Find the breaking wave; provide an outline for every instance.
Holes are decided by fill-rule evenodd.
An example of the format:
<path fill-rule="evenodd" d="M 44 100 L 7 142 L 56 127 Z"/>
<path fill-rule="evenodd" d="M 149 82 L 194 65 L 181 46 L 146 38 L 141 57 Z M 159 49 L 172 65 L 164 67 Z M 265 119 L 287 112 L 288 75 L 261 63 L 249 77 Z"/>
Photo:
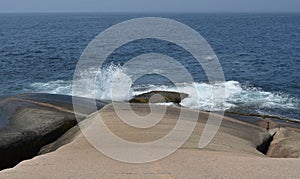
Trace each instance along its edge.
<path fill-rule="evenodd" d="M 194 83 L 182 83 L 170 85 L 156 85 L 152 84 L 144 85 L 133 85 L 134 83 L 126 73 L 126 69 L 119 66 L 112 65 L 107 68 L 101 70 L 96 68 L 83 72 L 80 79 L 80 88 L 84 92 L 78 96 L 93 98 L 104 100 L 123 101 L 129 101 L 133 96 L 152 91 L 169 91 L 186 93 L 190 96 L 181 102 L 182 106 L 194 109 L 198 109 L 212 111 L 219 109 L 214 109 L 212 94 L 212 89 L 225 88 L 225 92 L 224 97 L 226 97 L 226 101 L 223 105 L 226 110 L 242 109 L 247 110 L 254 110 L 260 114 L 270 114 L 270 109 L 288 109 L 295 110 L 299 107 L 298 99 L 293 98 L 286 94 L 278 92 L 271 92 L 265 91 L 259 88 L 246 86 L 237 81 L 227 81 L 222 84 L 215 83 L 215 84 L 192 82 Z M 33 92 L 42 92 L 56 94 L 72 95 L 72 81 L 57 80 L 44 83 L 33 83 L 27 88 Z M 92 91 L 94 83 L 95 82 L 97 88 L 95 92 Z M 90 77 L 95 76 L 97 77 L 95 81 Z"/>

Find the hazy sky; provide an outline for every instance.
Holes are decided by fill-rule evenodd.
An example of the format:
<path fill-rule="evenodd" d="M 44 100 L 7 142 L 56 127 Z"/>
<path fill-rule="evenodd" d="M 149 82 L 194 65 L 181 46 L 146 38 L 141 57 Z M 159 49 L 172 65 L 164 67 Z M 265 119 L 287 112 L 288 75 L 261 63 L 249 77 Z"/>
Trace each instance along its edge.
<path fill-rule="evenodd" d="M 198 13 L 205 12 L 300 12 L 300 0 L 0 0 L 0 12 L 200 12 Z"/>

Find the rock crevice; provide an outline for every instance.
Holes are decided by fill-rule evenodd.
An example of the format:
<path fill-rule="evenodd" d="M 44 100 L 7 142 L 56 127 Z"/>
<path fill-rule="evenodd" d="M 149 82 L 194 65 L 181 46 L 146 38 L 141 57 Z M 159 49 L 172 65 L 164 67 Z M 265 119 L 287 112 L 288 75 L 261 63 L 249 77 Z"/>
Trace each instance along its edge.
<path fill-rule="evenodd" d="M 284 128 L 280 127 L 282 128 L 277 128 L 269 130 L 270 136 L 265 138 L 262 144 L 261 144 L 257 146 L 257 150 L 259 151 L 268 157 L 275 158 L 300 158 L 300 145 L 299 141 L 300 137 L 300 132 L 297 130 L 289 128 Z"/>

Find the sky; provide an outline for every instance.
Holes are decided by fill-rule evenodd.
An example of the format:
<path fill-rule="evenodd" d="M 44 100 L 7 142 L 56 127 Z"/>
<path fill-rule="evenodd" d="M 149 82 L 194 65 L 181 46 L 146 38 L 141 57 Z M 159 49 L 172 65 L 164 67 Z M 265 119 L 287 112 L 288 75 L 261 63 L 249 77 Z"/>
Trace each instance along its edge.
<path fill-rule="evenodd" d="M 0 0 L 0 13 L 11 12 L 187 12 L 194 13 L 217 12 L 293 12 L 300 12 L 300 0 Z"/>

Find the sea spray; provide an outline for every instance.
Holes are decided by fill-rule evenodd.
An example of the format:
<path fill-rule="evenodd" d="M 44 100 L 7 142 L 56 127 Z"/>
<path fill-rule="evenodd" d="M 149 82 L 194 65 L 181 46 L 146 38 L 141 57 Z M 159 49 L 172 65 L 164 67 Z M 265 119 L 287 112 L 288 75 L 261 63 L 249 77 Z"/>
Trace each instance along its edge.
<path fill-rule="evenodd" d="M 81 72 L 80 77 L 76 79 L 80 82 L 76 84 L 80 84 L 79 88 L 83 89 L 86 93 L 78 94 L 79 97 L 94 98 L 103 100 L 126 101 L 132 98 L 131 90 L 132 82 L 131 78 L 127 75 L 123 68 L 117 65 L 111 65 L 106 68 L 102 69 L 98 68 L 92 68 L 88 70 Z M 30 89 L 34 92 L 38 92 L 56 94 L 72 95 L 72 81 L 56 80 L 58 81 L 52 81 L 45 83 L 35 83 L 31 84 L 27 90 Z"/>
<path fill-rule="evenodd" d="M 268 92 L 256 87 L 241 84 L 237 81 L 227 81 L 223 84 L 214 83 L 212 84 L 202 82 L 202 83 L 195 82 L 193 83 L 181 83 L 170 85 L 146 84 L 140 85 L 134 83 L 123 67 L 116 65 L 111 65 L 104 69 L 94 68 L 90 69 L 81 73 L 80 80 L 80 88 L 84 89 L 89 92 L 78 96 L 91 98 L 94 94 L 96 99 L 119 101 L 129 101 L 133 96 L 152 91 L 168 91 L 185 93 L 190 96 L 181 102 L 182 106 L 190 108 L 211 111 L 217 111 L 221 108 L 216 107 L 213 102 L 212 89 L 217 89 L 225 86 L 225 92 L 226 102 L 222 105 L 226 110 L 253 113 L 264 115 L 270 115 L 285 116 L 275 111 L 293 111 L 298 109 L 298 99 L 293 98 L 286 94 L 278 92 Z M 32 83 L 26 91 L 35 92 L 40 92 L 58 94 L 72 95 L 72 81 L 57 80 L 44 83 Z M 96 84 L 95 92 L 91 91 Z M 96 77 L 96 80 L 91 77 Z"/>
<path fill-rule="evenodd" d="M 148 85 L 147 87 L 143 87 L 143 91 L 136 89 L 134 93 L 135 95 L 151 91 L 160 91 L 158 90 L 186 93 L 190 96 L 181 102 L 181 105 L 187 107 L 195 109 L 199 109 L 211 111 L 218 110 L 213 108 L 214 104 L 212 99 L 213 99 L 212 89 L 222 88 L 224 85 L 225 89 L 225 94 L 226 102 L 224 106 L 226 110 L 238 107 L 251 108 L 261 109 L 262 108 L 272 108 L 297 109 L 297 99 L 293 98 L 288 95 L 281 93 L 277 93 L 267 92 L 255 87 L 251 87 L 243 85 L 236 81 L 228 81 L 223 84 L 215 83 L 211 84 L 205 83 L 188 83 L 176 84 L 176 87 L 164 85 L 156 86 L 158 85 Z M 197 93 L 193 93 L 193 87 Z"/>

